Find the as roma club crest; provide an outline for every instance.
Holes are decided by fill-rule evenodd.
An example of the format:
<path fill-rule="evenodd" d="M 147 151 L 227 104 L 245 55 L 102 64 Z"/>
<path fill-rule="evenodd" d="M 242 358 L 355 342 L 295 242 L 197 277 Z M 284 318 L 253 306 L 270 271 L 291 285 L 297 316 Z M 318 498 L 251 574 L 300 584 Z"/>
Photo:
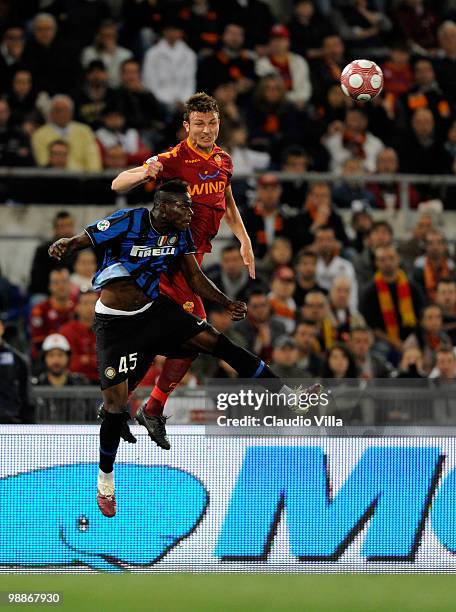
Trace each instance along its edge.
<path fill-rule="evenodd" d="M 186 301 L 183 305 L 182 307 L 186 312 L 193 313 L 194 309 L 194 302 L 190 301 Z"/>
<path fill-rule="evenodd" d="M 218 165 L 220 166 L 222 162 L 222 159 L 220 155 L 218 154 L 214 156 L 214 160 L 217 164 Z"/>

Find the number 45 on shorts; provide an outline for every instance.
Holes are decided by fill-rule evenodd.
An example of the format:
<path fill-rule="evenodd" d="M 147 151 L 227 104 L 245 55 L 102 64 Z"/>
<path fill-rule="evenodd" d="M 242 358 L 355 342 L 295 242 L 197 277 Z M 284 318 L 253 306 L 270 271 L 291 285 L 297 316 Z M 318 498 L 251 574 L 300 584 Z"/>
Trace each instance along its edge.
<path fill-rule="evenodd" d="M 137 363 L 137 352 L 129 354 L 128 356 L 121 356 L 118 371 L 121 373 L 126 373 L 130 370 L 135 370 Z"/>

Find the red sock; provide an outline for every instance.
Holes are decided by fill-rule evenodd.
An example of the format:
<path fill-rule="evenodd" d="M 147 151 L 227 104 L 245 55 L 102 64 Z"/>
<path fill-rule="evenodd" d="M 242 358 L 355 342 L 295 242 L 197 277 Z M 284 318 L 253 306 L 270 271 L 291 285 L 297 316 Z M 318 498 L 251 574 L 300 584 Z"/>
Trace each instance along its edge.
<path fill-rule="evenodd" d="M 145 412 L 152 416 L 161 416 L 168 397 L 185 375 L 192 364 L 193 359 L 187 358 L 182 358 L 178 359 L 172 358 L 167 358 L 165 362 L 161 373 L 158 379 L 145 408 Z"/>

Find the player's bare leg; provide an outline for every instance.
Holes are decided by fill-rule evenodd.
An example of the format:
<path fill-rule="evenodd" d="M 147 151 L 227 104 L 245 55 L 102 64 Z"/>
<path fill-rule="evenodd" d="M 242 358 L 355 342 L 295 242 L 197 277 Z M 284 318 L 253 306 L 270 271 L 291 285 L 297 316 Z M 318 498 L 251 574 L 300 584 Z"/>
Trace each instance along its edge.
<path fill-rule="evenodd" d="M 103 391 L 104 416 L 100 428 L 100 451 L 99 470 L 97 486 L 97 503 L 102 513 L 108 517 L 113 517 L 116 512 L 115 488 L 114 481 L 113 468 L 117 451 L 120 441 L 122 427 L 125 421 L 123 413 L 125 409 L 128 396 L 128 382 L 124 381 Z"/>

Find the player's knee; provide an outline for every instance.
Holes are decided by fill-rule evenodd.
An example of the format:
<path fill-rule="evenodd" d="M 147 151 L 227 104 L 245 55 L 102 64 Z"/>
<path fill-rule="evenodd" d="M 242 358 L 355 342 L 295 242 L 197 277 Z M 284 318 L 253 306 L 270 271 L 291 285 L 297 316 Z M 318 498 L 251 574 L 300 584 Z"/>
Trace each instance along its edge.
<path fill-rule="evenodd" d="M 127 402 L 128 396 L 128 389 L 127 385 L 122 383 L 121 385 L 116 385 L 115 387 L 109 388 L 103 391 L 103 399 L 104 407 L 107 412 L 116 413 L 122 412 Z"/>

